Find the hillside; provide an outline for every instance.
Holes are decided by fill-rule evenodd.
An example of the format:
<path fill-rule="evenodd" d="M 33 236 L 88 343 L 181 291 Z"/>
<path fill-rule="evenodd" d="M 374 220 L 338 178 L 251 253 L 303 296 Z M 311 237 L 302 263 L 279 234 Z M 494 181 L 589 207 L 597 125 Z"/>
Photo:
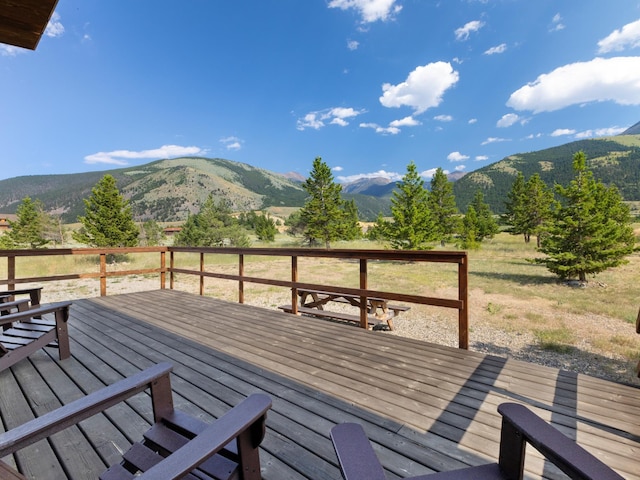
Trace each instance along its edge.
<path fill-rule="evenodd" d="M 48 212 L 62 215 L 63 222 L 76 222 L 78 215 L 84 214 L 83 199 L 89 197 L 92 187 L 107 173 L 115 177 L 120 192 L 130 201 L 135 219 L 139 221 L 150 219 L 167 222 L 184 220 L 190 213 L 196 213 L 210 192 L 217 199 L 226 199 L 235 211 L 259 210 L 271 207 L 299 207 L 303 205 L 307 196 L 299 181 L 291 180 L 283 175 L 225 159 L 189 158 L 167 159 L 135 167 L 105 171 L 60 175 L 39 175 L 18 177 L 0 181 L 0 212 L 12 214 L 25 196 L 41 200 Z M 344 196 L 355 199 L 363 219 L 372 219 L 381 211 L 387 211 L 388 200 L 383 200 L 370 196 L 357 194 Z"/>
<path fill-rule="evenodd" d="M 585 152 L 589 166 L 593 171 L 595 177 L 607 185 L 616 185 L 625 200 L 630 201 L 640 201 L 640 135 L 621 135 L 619 136 L 576 141 L 559 146 L 534 152 L 512 155 L 500 161 L 484 167 L 468 174 L 454 183 L 454 191 L 459 208 L 464 212 L 478 189 L 482 189 L 485 199 L 495 213 L 502 213 L 504 209 L 504 202 L 518 171 L 522 172 L 527 179 L 536 172 L 548 186 L 556 184 L 567 185 L 573 177 L 572 160 L 574 154 L 579 151 Z"/>

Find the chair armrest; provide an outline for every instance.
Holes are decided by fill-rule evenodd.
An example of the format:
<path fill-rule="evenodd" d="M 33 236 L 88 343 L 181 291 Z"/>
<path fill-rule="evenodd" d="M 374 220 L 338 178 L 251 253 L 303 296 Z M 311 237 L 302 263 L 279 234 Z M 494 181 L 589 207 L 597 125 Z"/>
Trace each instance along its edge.
<path fill-rule="evenodd" d="M 34 317 L 54 312 L 61 309 L 67 308 L 73 304 L 69 300 L 64 302 L 60 302 L 41 305 L 36 307 L 6 315 L 0 316 L 0 325 L 8 324 L 17 321 L 21 321 L 28 320 Z M 0 304 L 0 308 L 6 304 Z"/>
<path fill-rule="evenodd" d="M 169 375 L 172 369 L 171 363 L 161 363 L 115 383 L 32 420 L 18 427 L 12 429 L 0 435 L 0 458 L 12 453 L 92 416 L 148 388 L 160 378 Z"/>
<path fill-rule="evenodd" d="M 33 305 L 37 305 L 40 303 L 42 287 L 32 287 L 32 288 L 9 290 L 0 292 L 0 295 L 4 296 L 5 295 L 11 296 L 18 295 L 23 295 L 28 294 Z"/>
<path fill-rule="evenodd" d="M 589 480 L 625 480 L 620 475 L 576 443 L 522 405 L 511 403 L 503 403 L 498 408 L 499 413 L 503 416 L 502 435 L 500 445 L 500 458 L 499 463 L 504 472 L 512 472 L 518 468 L 521 473 L 524 462 L 524 450 L 525 442 L 531 445 L 572 479 Z M 511 473 L 514 478 L 518 478 L 515 473 Z"/>
<path fill-rule="evenodd" d="M 387 480 L 384 471 L 363 429 L 359 424 L 353 423 L 344 423 L 334 426 L 331 430 L 331 437 L 335 451 L 341 466 L 344 480 Z"/>
<path fill-rule="evenodd" d="M 0 302 L 0 312 L 7 312 L 12 309 L 17 307 L 19 311 L 25 311 L 30 308 L 28 299 L 22 299 L 18 300 L 5 302 Z"/>
<path fill-rule="evenodd" d="M 271 399 L 265 394 L 252 394 L 235 407 L 227 412 L 181 448 L 177 450 L 143 474 L 138 478 L 146 480 L 163 480 L 180 478 L 217 453 L 227 444 L 244 433 L 251 435 L 256 427 L 262 434 L 267 410 L 271 408 Z M 262 439 L 260 434 L 257 442 L 253 442 L 253 448 L 257 448 Z"/>

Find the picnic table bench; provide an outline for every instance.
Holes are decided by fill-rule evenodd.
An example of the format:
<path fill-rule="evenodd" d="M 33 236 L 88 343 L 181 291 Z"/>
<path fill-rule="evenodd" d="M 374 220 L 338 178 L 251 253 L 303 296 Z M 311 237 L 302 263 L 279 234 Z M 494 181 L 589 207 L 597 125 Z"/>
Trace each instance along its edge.
<path fill-rule="evenodd" d="M 318 290 L 298 289 L 299 303 L 297 309 L 298 313 L 323 318 L 328 318 L 360 324 L 360 316 L 343 312 L 327 310 L 323 308 L 332 302 L 347 304 L 361 309 L 361 297 L 356 295 Z M 374 329 L 386 329 L 393 330 L 393 319 L 401 313 L 411 308 L 407 306 L 391 304 L 387 299 L 376 297 L 366 297 L 368 318 L 368 324 Z M 289 305 L 282 305 L 277 308 L 289 313 L 293 313 L 293 307 Z"/>

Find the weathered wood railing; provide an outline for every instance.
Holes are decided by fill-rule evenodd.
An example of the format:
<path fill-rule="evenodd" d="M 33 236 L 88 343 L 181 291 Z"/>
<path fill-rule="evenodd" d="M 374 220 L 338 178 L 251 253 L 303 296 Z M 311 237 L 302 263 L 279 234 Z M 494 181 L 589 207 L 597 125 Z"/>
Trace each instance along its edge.
<path fill-rule="evenodd" d="M 0 285 L 6 285 L 8 290 L 15 289 L 19 284 L 90 278 L 97 278 L 100 282 L 100 295 L 107 296 L 107 279 L 113 277 L 146 274 L 159 274 L 160 288 L 164 289 L 166 285 L 166 273 L 170 275 L 170 288 L 174 289 L 176 273 L 199 276 L 199 294 L 204 295 L 204 279 L 208 277 L 229 280 L 238 282 L 238 302 L 244 303 L 244 283 L 272 285 L 290 289 L 293 311 L 297 313 L 297 289 L 319 290 L 348 294 L 361 297 L 361 305 L 366 305 L 367 297 L 380 297 L 393 301 L 398 301 L 449 308 L 458 310 L 459 328 L 459 348 L 468 349 L 468 258 L 465 252 L 371 250 L 346 250 L 267 248 L 206 248 L 184 247 L 137 247 L 130 248 L 94 249 L 89 248 L 73 249 L 0 250 L 0 258 L 7 257 L 6 278 L 0 278 Z M 368 266 L 371 261 L 409 262 L 408 268 L 417 263 L 428 262 L 457 264 L 457 298 L 441 298 L 405 293 L 390 290 L 368 289 Z M 298 260 L 304 257 L 337 259 L 359 261 L 359 288 L 304 282 L 299 277 Z M 42 258 L 53 255 L 88 255 L 99 256 L 99 272 L 70 273 L 42 276 L 19 277 L 16 268 L 16 257 L 31 257 Z M 245 256 L 289 257 L 291 262 L 291 279 L 254 277 L 245 274 Z M 118 270 L 109 270 L 107 260 L 108 255 L 131 255 L 156 252 L 160 255 L 158 267 L 142 269 Z M 231 274 L 206 270 L 206 255 L 235 255 L 238 259 L 238 274 Z M 178 254 L 199 254 L 199 269 L 178 268 L 175 261 Z M 367 310 L 363 307 L 360 313 L 361 326 L 367 326 Z M 166 265 L 166 253 L 170 254 L 170 265 Z"/>

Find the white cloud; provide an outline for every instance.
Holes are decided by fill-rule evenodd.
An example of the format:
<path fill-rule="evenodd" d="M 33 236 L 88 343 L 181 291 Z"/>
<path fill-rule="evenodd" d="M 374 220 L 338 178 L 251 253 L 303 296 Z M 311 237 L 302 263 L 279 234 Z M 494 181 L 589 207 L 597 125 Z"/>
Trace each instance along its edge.
<path fill-rule="evenodd" d="M 512 93 L 506 105 L 518 110 L 529 110 L 535 113 L 555 111 L 573 105 L 592 102 L 611 101 L 621 105 L 640 105 L 640 57 L 615 57 L 610 59 L 596 58 L 587 62 L 579 62 L 560 67 L 550 73 L 541 75 L 534 81 Z"/>
<path fill-rule="evenodd" d="M 459 76 L 458 72 L 453 69 L 450 63 L 442 61 L 419 66 L 409 74 L 406 81 L 396 85 L 385 83 L 382 87 L 384 93 L 380 100 L 381 104 L 386 107 L 393 107 L 408 106 L 414 109 L 416 114 L 422 113 L 429 108 L 437 106 L 442 102 L 442 97 L 447 90 L 457 83 Z"/>
<path fill-rule="evenodd" d="M 241 149 L 242 147 L 242 140 L 237 137 L 233 136 L 223 138 L 218 141 L 223 144 L 227 150 L 232 151 L 230 150 L 236 151 Z"/>
<path fill-rule="evenodd" d="M 390 127 L 416 126 L 421 125 L 421 122 L 415 119 L 411 116 L 407 116 L 407 117 L 390 122 Z"/>
<path fill-rule="evenodd" d="M 49 37 L 53 38 L 63 36 L 65 29 L 60 20 L 60 15 L 56 12 L 54 12 L 51 17 L 45 29 L 44 34 Z"/>
<path fill-rule="evenodd" d="M 388 172 L 384 170 L 378 170 L 380 171 L 369 173 L 365 173 L 357 174 L 349 176 L 339 176 L 335 178 L 341 183 L 351 183 L 360 180 L 366 179 L 381 178 L 385 178 L 391 181 L 400 181 L 404 175 L 394 172 Z"/>
<path fill-rule="evenodd" d="M 627 48 L 635 48 L 640 46 L 640 19 L 621 27 L 623 28 L 615 30 L 605 38 L 598 42 L 598 53 L 607 53 L 613 51 L 621 51 Z"/>
<path fill-rule="evenodd" d="M 437 170 L 437 168 L 433 168 L 424 171 L 419 174 L 422 177 L 426 179 L 432 179 L 435 174 Z M 450 171 L 444 170 L 443 169 L 443 173 L 448 174 L 449 172 Z"/>
<path fill-rule="evenodd" d="M 489 157 L 485 155 L 479 155 L 475 157 L 475 161 L 485 161 L 489 159 Z"/>
<path fill-rule="evenodd" d="M 371 23 L 380 20 L 385 21 L 390 19 L 403 8 L 399 5 L 395 5 L 396 0 L 331 0 L 329 3 L 329 8 L 339 8 L 343 10 L 354 9 L 361 15 L 363 23 Z"/>
<path fill-rule="evenodd" d="M 579 139 L 595 137 L 608 136 L 613 136 L 618 135 L 627 129 L 624 127 L 610 127 L 608 128 L 603 128 L 592 130 L 587 130 L 582 132 L 578 132 L 575 136 L 575 138 Z"/>
<path fill-rule="evenodd" d="M 500 120 L 499 119 L 496 125 L 496 126 L 500 128 L 506 128 L 511 126 L 516 123 L 520 119 L 519 115 L 511 113 L 502 116 Z"/>
<path fill-rule="evenodd" d="M 562 18 L 560 14 L 559 13 L 553 16 L 551 27 L 549 29 L 550 32 L 560 31 L 564 29 L 566 27 L 565 26 L 562 22 Z"/>
<path fill-rule="evenodd" d="M 540 138 L 544 135 L 540 133 L 536 133 L 538 134 L 531 134 L 526 137 L 525 138 L 525 139 L 529 139 Z"/>
<path fill-rule="evenodd" d="M 484 26 L 484 22 L 477 20 L 467 22 L 464 26 L 457 29 L 455 31 L 456 40 L 461 41 L 465 41 L 469 38 L 470 34 L 479 30 Z"/>
<path fill-rule="evenodd" d="M 297 120 L 297 130 L 305 130 L 306 128 L 319 129 L 325 126 L 327 123 L 342 126 L 346 126 L 350 123 L 346 119 L 355 117 L 365 112 L 365 110 L 356 110 L 352 108 L 337 107 L 327 109 L 308 113 L 302 118 Z"/>
<path fill-rule="evenodd" d="M 352 51 L 353 51 L 357 50 L 359 46 L 359 42 L 354 40 L 348 40 L 347 45 L 348 49 Z"/>
<path fill-rule="evenodd" d="M 13 45 L 0 44 L 0 56 L 7 56 L 11 57 L 27 52 L 28 50 L 19 47 L 11 46 Z"/>
<path fill-rule="evenodd" d="M 191 146 L 187 147 L 175 145 L 165 145 L 160 148 L 140 151 L 119 150 L 108 152 L 99 152 L 85 157 L 85 163 L 90 164 L 100 164 L 127 165 L 130 163 L 126 160 L 139 159 L 161 159 L 184 156 L 202 155 L 207 152 L 199 147 Z"/>
<path fill-rule="evenodd" d="M 553 138 L 554 137 L 562 136 L 571 135 L 577 132 L 576 131 L 572 129 L 557 129 L 550 134 Z"/>
<path fill-rule="evenodd" d="M 343 167 L 339 166 L 335 166 L 337 167 L 333 167 L 331 170 L 338 172 L 343 171 Z"/>
<path fill-rule="evenodd" d="M 507 49 L 507 45 L 504 43 L 500 44 L 500 45 L 493 47 L 490 48 L 483 53 L 486 55 L 491 55 L 504 53 Z"/>
<path fill-rule="evenodd" d="M 447 157 L 448 160 L 452 162 L 458 162 L 468 160 L 470 157 L 468 155 L 464 155 L 457 151 L 455 151 L 450 153 Z"/>
<path fill-rule="evenodd" d="M 488 139 L 481 143 L 481 145 L 485 145 L 493 143 L 497 143 L 501 142 L 510 141 L 507 139 L 496 137 L 489 137 Z"/>
<path fill-rule="evenodd" d="M 473 118 L 469 120 L 468 123 L 469 124 L 473 124 L 477 123 L 478 119 L 477 121 L 477 118 Z"/>
<path fill-rule="evenodd" d="M 442 122 L 449 122 L 453 121 L 453 117 L 450 115 L 438 115 L 434 117 L 434 121 L 435 120 Z"/>
<path fill-rule="evenodd" d="M 375 123 L 361 123 L 358 127 L 365 128 L 369 128 L 374 129 L 376 133 L 396 135 L 396 134 L 400 133 L 400 129 L 394 126 L 383 127 Z"/>

